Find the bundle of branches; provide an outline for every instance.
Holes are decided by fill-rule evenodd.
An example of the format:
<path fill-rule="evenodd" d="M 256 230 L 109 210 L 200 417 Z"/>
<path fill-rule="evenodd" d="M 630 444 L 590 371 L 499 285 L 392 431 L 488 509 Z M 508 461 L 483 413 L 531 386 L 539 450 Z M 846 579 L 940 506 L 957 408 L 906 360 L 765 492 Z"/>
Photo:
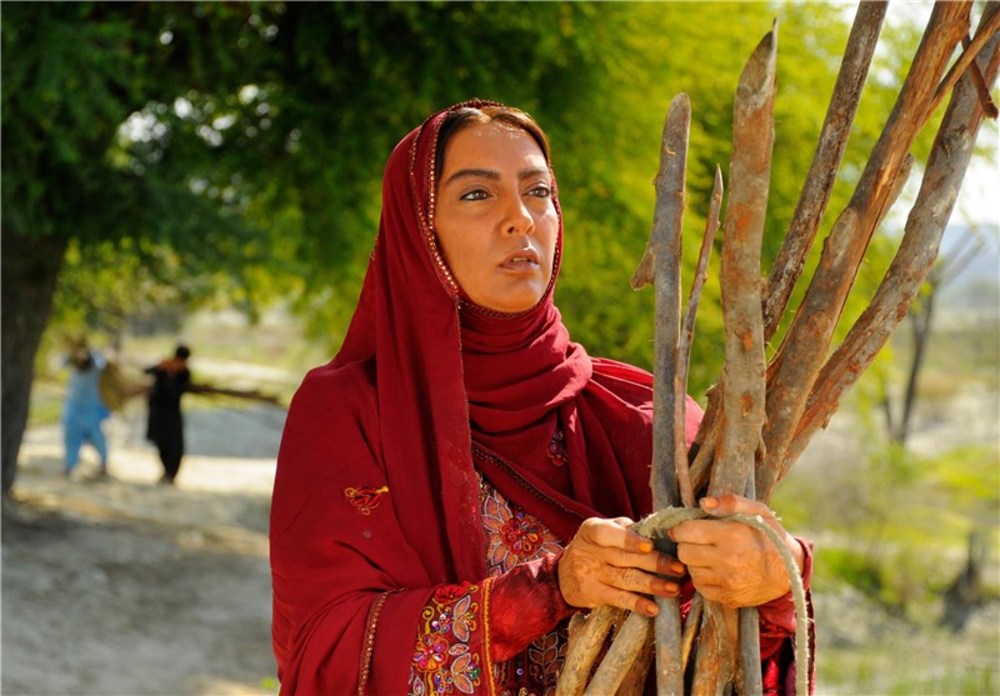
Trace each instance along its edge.
<path fill-rule="evenodd" d="M 710 394 L 696 443 L 688 450 L 684 437 L 684 408 L 689 357 L 696 310 L 706 276 L 707 260 L 720 220 L 722 177 L 718 169 L 699 261 L 683 322 L 681 315 L 681 226 L 684 204 L 690 106 L 686 95 L 675 96 L 665 120 L 651 242 L 633 280 L 633 288 L 653 281 L 656 299 L 656 335 L 652 487 L 654 508 L 694 508 L 700 496 L 739 493 L 766 502 L 818 428 L 825 427 L 844 393 L 867 368 L 905 314 L 931 268 L 968 164 L 981 120 L 998 115 L 988 93 L 1000 62 L 1000 5 L 987 2 L 975 33 L 970 35 L 972 2 L 937 2 L 895 104 L 851 198 L 824 243 L 817 268 L 777 350 L 768 361 L 765 348 L 781 322 L 827 206 L 885 14 L 886 2 L 860 2 L 813 161 L 786 237 L 766 282 L 761 278 L 761 251 L 773 139 L 777 26 L 759 43 L 741 74 L 735 98 L 730 186 L 724 217 L 720 278 L 725 329 L 725 364 Z M 658 694 L 718 694 L 732 687 L 744 695 L 762 692 L 756 609 L 731 610 L 696 596 L 683 629 L 677 600 L 662 599 L 654 627 L 646 617 L 601 606 L 571 626 L 570 650 L 557 687 L 560 694 L 640 693 L 655 655 Z M 910 146 L 939 104 L 950 92 L 950 100 L 939 128 L 899 248 L 876 294 L 841 344 L 831 353 L 832 336 L 873 234 L 901 190 L 911 168 Z M 798 616 L 797 655 L 803 656 L 806 616 Z M 808 693 L 807 665 L 799 664 L 798 693 Z M 739 620 L 738 645 L 733 645 L 726 626 Z M 596 672 L 593 665 L 613 631 L 614 638 Z"/>

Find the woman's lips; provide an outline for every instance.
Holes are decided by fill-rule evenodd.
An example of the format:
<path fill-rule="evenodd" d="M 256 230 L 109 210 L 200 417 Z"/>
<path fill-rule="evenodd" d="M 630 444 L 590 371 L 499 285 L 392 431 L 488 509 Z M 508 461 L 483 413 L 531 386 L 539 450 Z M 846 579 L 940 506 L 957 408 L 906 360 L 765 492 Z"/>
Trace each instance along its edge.
<path fill-rule="evenodd" d="M 508 270 L 522 271 L 535 270 L 539 265 L 538 254 L 532 250 L 521 250 L 508 256 L 500 265 L 501 268 Z"/>

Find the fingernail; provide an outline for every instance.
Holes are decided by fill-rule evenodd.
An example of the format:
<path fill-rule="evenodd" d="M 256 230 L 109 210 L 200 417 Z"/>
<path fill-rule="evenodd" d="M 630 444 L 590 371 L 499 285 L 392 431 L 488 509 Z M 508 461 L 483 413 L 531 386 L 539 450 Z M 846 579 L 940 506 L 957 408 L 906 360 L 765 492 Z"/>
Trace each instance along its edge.
<path fill-rule="evenodd" d="M 648 553 L 652 552 L 653 548 L 653 543 L 649 540 L 644 540 L 640 542 L 639 550 L 644 553 Z"/>
<path fill-rule="evenodd" d="M 686 567 L 682 563 L 678 562 L 674 562 L 670 564 L 670 569 L 672 573 L 679 575 L 683 574 L 686 571 Z"/>
<path fill-rule="evenodd" d="M 648 602 L 643 604 L 643 613 L 650 617 L 655 617 L 658 613 L 658 608 L 654 602 Z"/>
<path fill-rule="evenodd" d="M 717 499 L 713 497 L 705 497 L 701 499 L 701 507 L 706 510 L 712 510 L 717 508 L 719 504 Z"/>
<path fill-rule="evenodd" d="M 672 582 L 666 581 L 668 582 L 664 582 L 662 590 L 663 594 L 673 596 L 677 594 L 679 590 L 678 585 Z"/>

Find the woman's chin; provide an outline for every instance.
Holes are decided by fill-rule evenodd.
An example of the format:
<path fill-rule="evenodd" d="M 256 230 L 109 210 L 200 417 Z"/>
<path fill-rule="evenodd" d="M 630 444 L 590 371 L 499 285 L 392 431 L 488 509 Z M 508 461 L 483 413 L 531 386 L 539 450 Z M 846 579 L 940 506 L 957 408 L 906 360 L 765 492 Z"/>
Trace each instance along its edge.
<path fill-rule="evenodd" d="M 487 300 L 480 302 L 473 300 L 477 305 L 486 309 L 497 312 L 508 314 L 515 314 L 527 311 L 535 307 L 541 299 L 541 294 L 532 294 L 516 297 L 507 296 L 501 300 Z"/>

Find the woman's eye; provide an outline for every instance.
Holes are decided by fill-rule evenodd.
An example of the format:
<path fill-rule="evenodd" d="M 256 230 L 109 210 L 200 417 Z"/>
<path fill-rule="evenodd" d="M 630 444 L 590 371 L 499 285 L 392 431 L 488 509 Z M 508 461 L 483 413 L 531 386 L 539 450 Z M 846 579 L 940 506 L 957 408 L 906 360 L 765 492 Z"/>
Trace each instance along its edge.
<path fill-rule="evenodd" d="M 488 195 L 486 191 L 481 189 L 477 189 L 465 193 L 460 196 L 460 200 L 467 201 L 482 200 L 486 199 Z"/>
<path fill-rule="evenodd" d="M 529 195 L 541 198 L 546 198 L 551 196 L 551 188 L 547 185 L 538 185 L 529 190 Z"/>

